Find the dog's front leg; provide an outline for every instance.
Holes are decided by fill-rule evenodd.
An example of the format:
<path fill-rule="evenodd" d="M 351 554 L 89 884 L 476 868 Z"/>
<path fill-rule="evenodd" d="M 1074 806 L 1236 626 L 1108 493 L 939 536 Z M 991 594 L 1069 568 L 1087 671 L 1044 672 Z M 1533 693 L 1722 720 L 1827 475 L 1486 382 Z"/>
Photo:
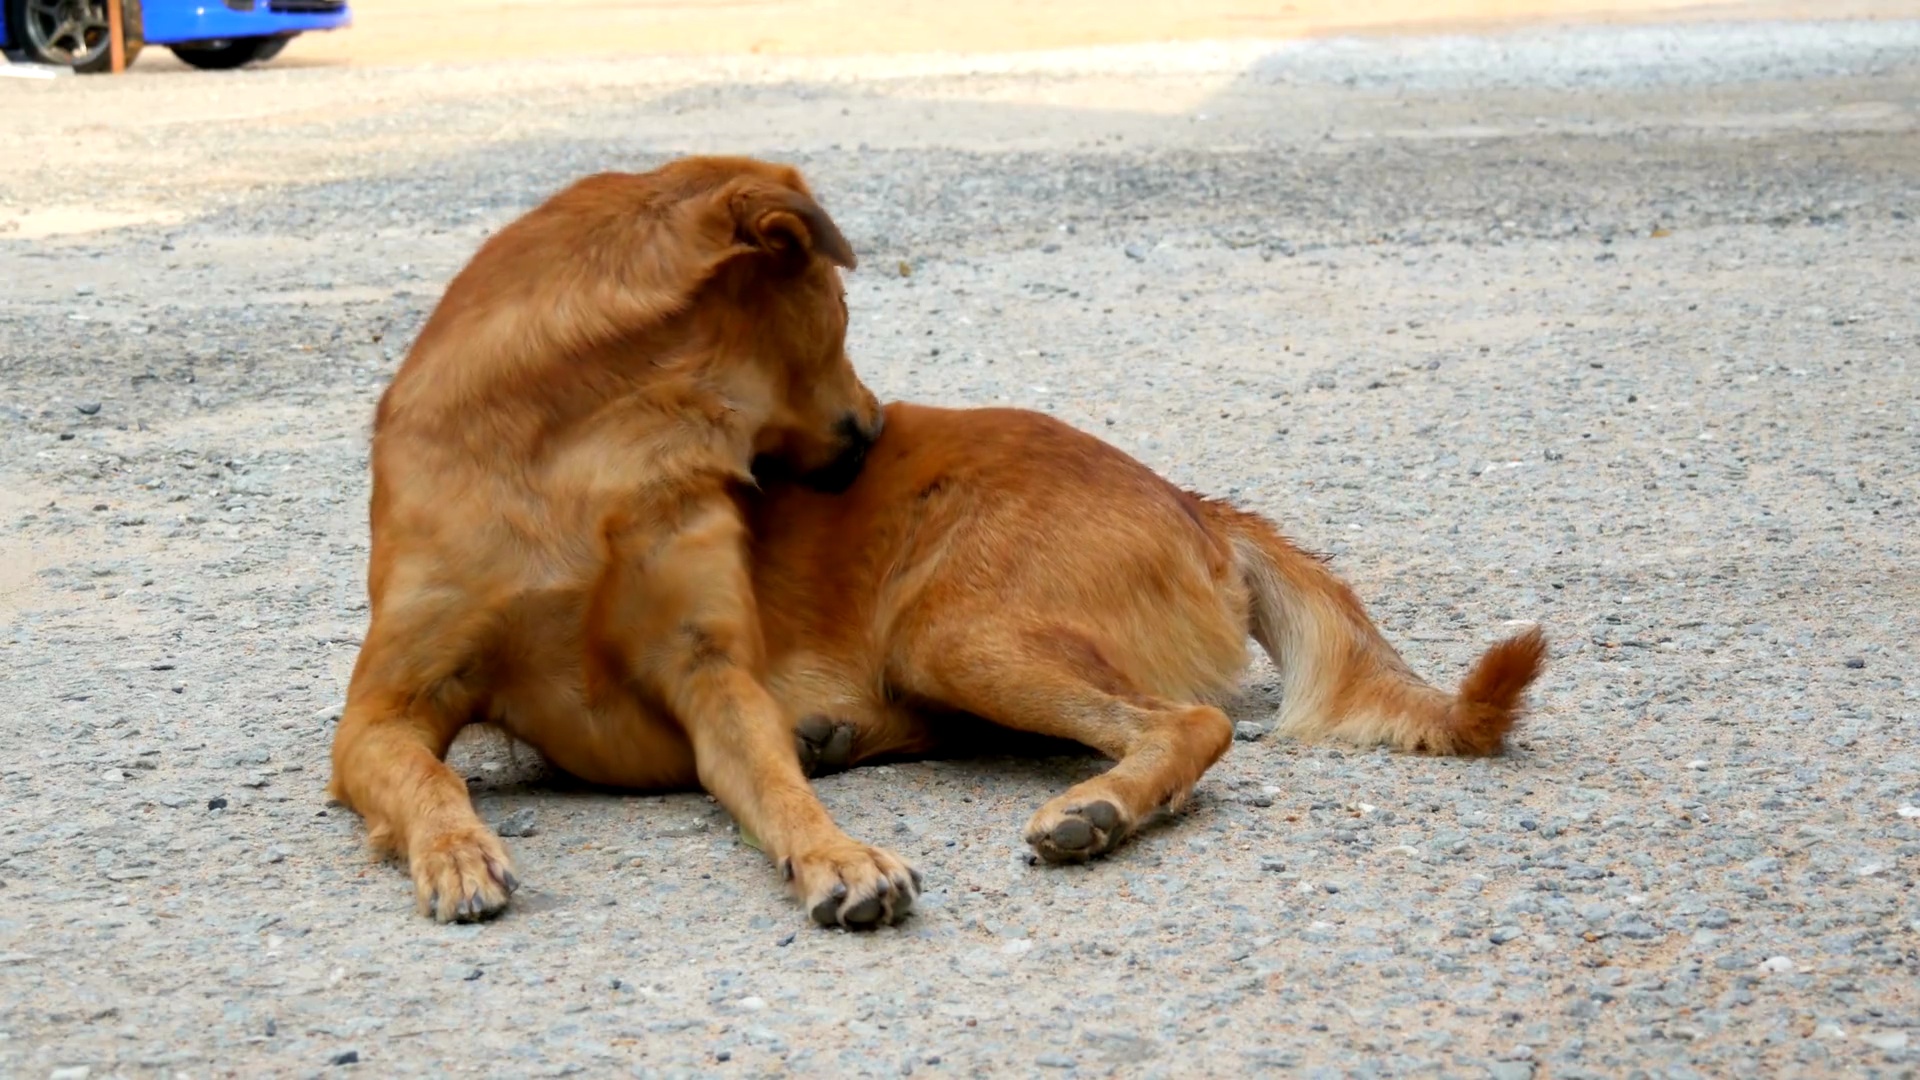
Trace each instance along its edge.
<path fill-rule="evenodd" d="M 816 921 L 826 925 L 868 927 L 893 921 L 908 912 L 920 888 L 919 873 L 892 853 L 854 841 L 836 826 L 804 776 L 793 736 L 793 722 L 764 686 L 763 644 L 748 571 L 745 529 L 730 498 L 683 512 L 665 538 L 652 514 L 645 526 L 616 524 L 608 529 L 608 556 L 591 611 L 589 633 L 599 668 L 594 682 L 617 678 L 665 704 L 688 734 L 701 783 L 762 845 Z"/>

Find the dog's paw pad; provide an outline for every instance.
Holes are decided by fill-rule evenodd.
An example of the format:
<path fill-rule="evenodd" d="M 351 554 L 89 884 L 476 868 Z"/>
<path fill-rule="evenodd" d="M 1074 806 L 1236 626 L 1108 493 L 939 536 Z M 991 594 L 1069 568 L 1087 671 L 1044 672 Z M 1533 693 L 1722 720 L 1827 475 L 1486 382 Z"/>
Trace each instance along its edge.
<path fill-rule="evenodd" d="M 1110 851 L 1126 834 L 1121 813 L 1110 801 L 1100 800 L 1055 812 L 1043 809 L 1029 826 L 1025 838 L 1040 857 L 1051 863 L 1071 863 L 1085 861 Z"/>
<path fill-rule="evenodd" d="M 795 728 L 796 741 L 803 772 L 811 778 L 844 770 L 850 765 L 855 732 L 854 725 L 816 714 L 801 720 Z"/>

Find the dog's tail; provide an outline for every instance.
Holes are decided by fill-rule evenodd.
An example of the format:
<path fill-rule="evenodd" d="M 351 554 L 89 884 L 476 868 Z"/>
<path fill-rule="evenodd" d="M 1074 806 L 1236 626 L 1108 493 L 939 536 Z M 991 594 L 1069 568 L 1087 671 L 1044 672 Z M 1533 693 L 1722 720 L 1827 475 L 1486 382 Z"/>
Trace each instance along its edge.
<path fill-rule="evenodd" d="M 1211 516 L 1230 535 L 1251 602 L 1250 630 L 1283 676 L 1284 696 L 1279 731 L 1306 739 L 1333 739 L 1361 745 L 1385 744 L 1407 752 L 1481 757 L 1498 753 L 1525 708 L 1525 691 L 1543 669 L 1548 649 L 1544 633 L 1536 626 L 1495 645 L 1480 657 L 1452 696 L 1418 677 L 1378 630 L 1354 592 L 1319 559 L 1294 546 L 1263 517 L 1209 501 Z"/>

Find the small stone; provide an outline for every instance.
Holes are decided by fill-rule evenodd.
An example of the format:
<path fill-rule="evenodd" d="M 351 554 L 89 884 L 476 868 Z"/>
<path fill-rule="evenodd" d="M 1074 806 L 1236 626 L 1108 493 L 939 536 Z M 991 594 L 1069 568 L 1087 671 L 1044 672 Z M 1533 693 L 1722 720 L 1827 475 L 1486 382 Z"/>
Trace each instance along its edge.
<path fill-rule="evenodd" d="M 484 973 L 483 969 L 479 967 L 473 967 L 461 976 L 462 981 L 475 981 L 483 977 Z M 616 989 L 619 981 L 615 980 Z"/>
<path fill-rule="evenodd" d="M 1641 920 L 1635 919 L 1628 919 L 1620 924 L 1615 931 L 1618 935 L 1632 940 L 1645 941 L 1654 940 L 1666 936 L 1664 932 Z"/>
<path fill-rule="evenodd" d="M 1075 1061 L 1070 1057 L 1056 1053 L 1043 1053 L 1035 1058 L 1035 1063 L 1042 1067 L 1060 1069 L 1071 1069 L 1075 1067 Z"/>
<path fill-rule="evenodd" d="M 791 945 L 796 940 L 797 932 L 789 932 L 776 941 L 776 947 L 785 947 Z"/>
<path fill-rule="evenodd" d="M 1844 663 L 1845 668 L 1858 670 L 1866 668 L 1866 661 L 1862 658 L 1855 657 L 1847 659 Z"/>
<path fill-rule="evenodd" d="M 1896 811 L 1899 817 L 1909 819 L 1920 819 L 1920 806 L 1910 805 L 1902 805 Z"/>
<path fill-rule="evenodd" d="M 1687 762 L 1686 769 L 1699 771 L 1704 770 L 1710 767 L 1711 762 L 1704 759 L 1698 759 Z"/>
<path fill-rule="evenodd" d="M 127 774 L 118 768 L 107 768 L 100 773 L 101 781 L 111 784 L 123 783 L 127 778 Z"/>
<path fill-rule="evenodd" d="M 725 1062 L 730 1061 L 732 1056 L 731 1051 L 725 1049 L 714 1052 L 714 1059 L 718 1062 Z"/>
<path fill-rule="evenodd" d="M 1535 1071 L 1535 1064 L 1530 1061 L 1508 1061 L 1491 1063 L 1487 1068 L 1492 1080 L 1531 1080 Z"/>
<path fill-rule="evenodd" d="M 357 1050 L 346 1050 L 333 1055 L 329 1060 L 332 1065 L 339 1066 L 359 1063 L 360 1057 Z"/>
<path fill-rule="evenodd" d="M 1844 1029 L 1835 1023 L 1828 1021 L 1816 1025 L 1813 1037 L 1823 1039 L 1843 1039 L 1846 1034 Z"/>
<path fill-rule="evenodd" d="M 215 797 L 207 801 L 207 809 L 211 811 L 224 809 L 228 807 L 229 803 L 226 797 Z"/>
<path fill-rule="evenodd" d="M 1867 1044 L 1884 1051 L 1897 1051 L 1905 1049 L 1910 1041 L 1908 1033 L 1901 1031 L 1864 1033 L 1859 1038 Z"/>
<path fill-rule="evenodd" d="M 101 403 L 96 401 L 86 401 L 75 404 L 75 409 L 83 415 L 92 416 L 98 414 L 102 408 Z"/>
<path fill-rule="evenodd" d="M 1795 970 L 1794 962 L 1789 958 L 1784 956 L 1773 956 L 1764 960 L 1758 965 L 1761 970 L 1770 973 L 1789 973 Z"/>
<path fill-rule="evenodd" d="M 767 1004 L 765 1000 L 757 996 L 748 996 L 739 1000 L 738 1005 L 741 1009 L 748 1011 L 759 1011 L 765 1009 Z"/>
<path fill-rule="evenodd" d="M 1136 243 L 1125 245 L 1124 252 L 1127 257 L 1138 261 L 1146 259 L 1146 249 L 1141 245 Z"/>
<path fill-rule="evenodd" d="M 1523 936 L 1523 929 L 1516 925 L 1503 925 L 1493 929 L 1489 934 L 1489 938 L 1495 945 L 1501 945 L 1517 939 Z"/>
<path fill-rule="evenodd" d="M 534 808 L 521 808 L 493 825 L 495 832 L 502 837 L 525 837 L 534 835 L 537 831 L 537 816 Z"/>
<path fill-rule="evenodd" d="M 185 805 L 190 801 L 187 796 L 177 793 L 163 793 L 155 797 L 156 801 L 167 808 L 179 808 Z"/>
<path fill-rule="evenodd" d="M 81 1065 L 54 1069 L 49 1074 L 50 1080 L 86 1080 L 91 1074 L 91 1066 Z"/>
<path fill-rule="evenodd" d="M 75 286 L 74 291 L 76 296 L 89 296 L 95 294 L 95 286 L 89 283 L 83 283 Z"/>
<path fill-rule="evenodd" d="M 1237 741 L 1252 742 L 1258 741 L 1268 733 L 1268 728 L 1260 724 L 1250 721 L 1239 721 L 1234 726 L 1234 736 Z"/>

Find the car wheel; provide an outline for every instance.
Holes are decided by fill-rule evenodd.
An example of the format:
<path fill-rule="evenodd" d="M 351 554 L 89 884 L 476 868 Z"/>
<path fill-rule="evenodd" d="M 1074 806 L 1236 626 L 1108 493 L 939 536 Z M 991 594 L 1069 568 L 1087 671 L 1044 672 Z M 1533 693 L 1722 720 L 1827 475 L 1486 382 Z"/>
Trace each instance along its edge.
<path fill-rule="evenodd" d="M 103 73 L 111 68 L 110 29 L 107 0 L 5 0 L 5 15 L 13 41 L 32 61 L 70 67 L 78 73 Z M 123 42 L 126 62 L 130 67 L 140 51 L 142 18 L 139 0 L 123 0 Z"/>
<path fill-rule="evenodd" d="M 284 49 L 291 36 L 212 40 L 186 45 L 170 46 L 171 51 L 183 62 L 204 70 L 225 70 L 237 68 L 249 63 L 270 60 Z"/>

